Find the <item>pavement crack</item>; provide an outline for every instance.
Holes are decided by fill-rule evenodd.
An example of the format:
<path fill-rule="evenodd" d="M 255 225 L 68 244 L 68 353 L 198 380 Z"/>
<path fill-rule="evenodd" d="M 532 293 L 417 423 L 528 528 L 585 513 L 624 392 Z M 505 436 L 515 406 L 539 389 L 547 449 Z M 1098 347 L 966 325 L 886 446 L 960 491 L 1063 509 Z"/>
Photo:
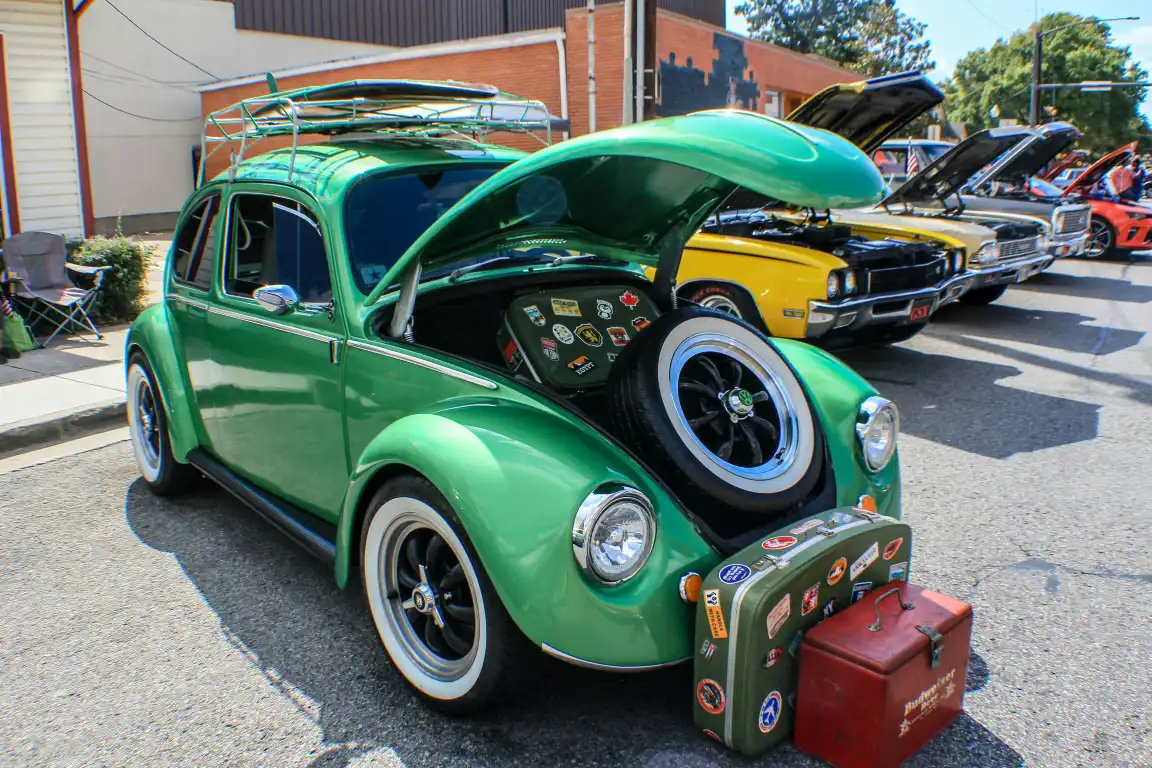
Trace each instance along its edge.
<path fill-rule="evenodd" d="M 989 573 L 979 577 L 974 581 L 969 595 L 970 597 L 986 583 L 993 573 L 1005 570 L 1020 572 L 1039 572 L 1047 574 L 1046 589 L 1050 594 L 1057 594 L 1059 587 L 1059 575 L 1066 575 L 1132 581 L 1152 585 L 1152 574 L 1128 573 L 1102 567 L 1091 569 L 1078 568 L 1048 561 L 1033 555 L 1023 546 L 1018 547 L 1025 555 L 1025 559 L 1021 561 L 996 565 L 991 568 Z"/>

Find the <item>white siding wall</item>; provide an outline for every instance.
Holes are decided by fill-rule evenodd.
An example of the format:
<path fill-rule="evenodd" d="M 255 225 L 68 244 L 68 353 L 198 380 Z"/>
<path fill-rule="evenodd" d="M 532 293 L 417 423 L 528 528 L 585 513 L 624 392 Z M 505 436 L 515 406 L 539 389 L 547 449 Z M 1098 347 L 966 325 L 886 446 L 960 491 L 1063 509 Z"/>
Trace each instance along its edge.
<path fill-rule="evenodd" d="M 132 117 L 86 96 L 85 105 L 95 214 L 96 218 L 177 212 L 193 188 L 191 149 L 199 145 L 201 100 L 191 86 L 213 79 L 147 38 L 107 4 L 95 0 L 79 21 L 85 90 L 121 110 L 169 122 Z M 211 0 L 116 0 L 116 6 L 145 30 L 176 52 L 221 79 L 390 50 L 382 46 L 235 30 L 233 4 Z"/>
<path fill-rule="evenodd" d="M 12 143 L 11 151 L 16 171 L 21 229 L 25 231 L 48 231 L 76 237 L 83 234 L 83 224 L 65 19 L 64 0 L 0 0 L 0 28 L 5 41 Z"/>

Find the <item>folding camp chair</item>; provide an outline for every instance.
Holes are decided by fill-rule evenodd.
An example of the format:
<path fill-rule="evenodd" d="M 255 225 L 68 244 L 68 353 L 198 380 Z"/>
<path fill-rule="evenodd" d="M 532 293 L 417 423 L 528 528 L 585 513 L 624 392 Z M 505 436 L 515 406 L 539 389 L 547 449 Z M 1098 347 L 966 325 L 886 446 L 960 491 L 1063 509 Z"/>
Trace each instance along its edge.
<path fill-rule="evenodd" d="M 40 346 L 46 346 L 62 331 L 69 333 L 85 329 L 89 330 L 100 340 L 103 336 L 90 319 L 88 313 L 100 290 L 105 272 L 112 266 L 85 266 L 68 263 L 66 256 L 65 240 L 60 236 L 39 231 L 12 235 L 4 241 L 4 257 L 10 278 L 15 282 L 15 299 L 27 309 L 26 320 L 34 335 L 38 324 L 44 322 L 53 328 L 52 333 Z M 68 270 L 95 276 L 95 284 L 90 290 L 76 287 L 68 274 Z"/>

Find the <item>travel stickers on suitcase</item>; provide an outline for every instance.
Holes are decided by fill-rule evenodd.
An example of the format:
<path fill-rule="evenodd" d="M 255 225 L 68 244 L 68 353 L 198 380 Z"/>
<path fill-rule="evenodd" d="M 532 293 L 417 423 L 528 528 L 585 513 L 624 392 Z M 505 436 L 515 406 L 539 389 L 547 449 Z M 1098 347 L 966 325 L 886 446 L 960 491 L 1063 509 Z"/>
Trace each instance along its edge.
<path fill-rule="evenodd" d="M 695 672 L 695 723 L 711 736 L 746 755 L 756 756 L 791 734 L 795 712 L 795 694 L 798 683 L 798 650 L 804 631 L 889 582 L 907 579 L 912 538 L 910 528 L 897 520 L 860 509 L 842 508 L 805 519 L 774 533 L 723 562 L 705 578 L 697 608 Z"/>

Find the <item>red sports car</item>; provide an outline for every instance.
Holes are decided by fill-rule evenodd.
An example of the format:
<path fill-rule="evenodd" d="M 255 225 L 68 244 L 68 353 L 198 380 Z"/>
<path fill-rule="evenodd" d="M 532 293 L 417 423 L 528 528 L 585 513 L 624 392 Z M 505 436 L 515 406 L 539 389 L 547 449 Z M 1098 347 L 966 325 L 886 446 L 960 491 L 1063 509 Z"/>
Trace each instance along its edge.
<path fill-rule="evenodd" d="M 1090 202 L 1092 209 L 1090 241 L 1083 256 L 1094 258 L 1124 251 L 1152 249 L 1152 208 L 1110 196 L 1100 183 L 1109 171 L 1121 164 L 1128 162 L 1136 150 L 1138 144 L 1134 142 L 1118 149 L 1094 163 L 1061 192 L 1064 196 L 1077 197 Z M 1042 176 L 1040 183 L 1049 182 L 1064 169 L 1064 163 L 1057 163 Z M 1045 184 L 1045 189 L 1050 191 L 1058 189 Z"/>

